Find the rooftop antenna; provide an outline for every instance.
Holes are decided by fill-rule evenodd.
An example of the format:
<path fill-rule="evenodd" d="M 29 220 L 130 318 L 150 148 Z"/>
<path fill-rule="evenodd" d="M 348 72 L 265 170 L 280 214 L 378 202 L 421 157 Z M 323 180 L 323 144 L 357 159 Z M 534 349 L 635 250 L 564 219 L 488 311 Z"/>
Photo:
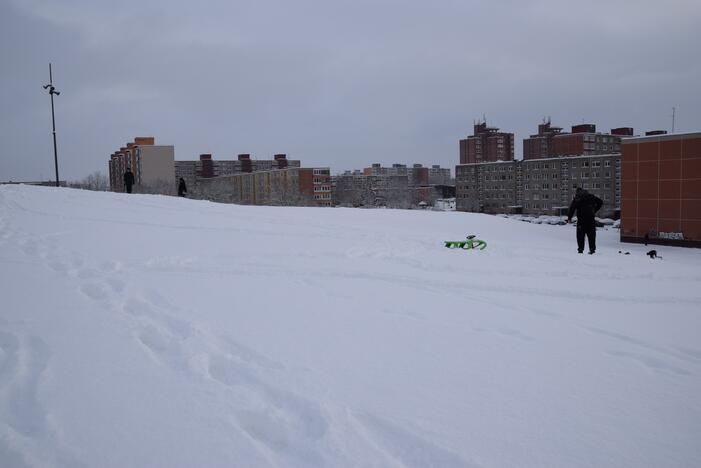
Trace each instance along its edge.
<path fill-rule="evenodd" d="M 672 110 L 672 128 L 671 133 L 674 133 L 675 131 L 675 107 L 673 107 Z"/>

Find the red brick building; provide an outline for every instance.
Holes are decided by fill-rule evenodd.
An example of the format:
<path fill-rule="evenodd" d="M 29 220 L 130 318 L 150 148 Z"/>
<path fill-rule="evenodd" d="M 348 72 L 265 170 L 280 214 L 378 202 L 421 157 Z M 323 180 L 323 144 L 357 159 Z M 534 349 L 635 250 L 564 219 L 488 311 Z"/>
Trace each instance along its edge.
<path fill-rule="evenodd" d="M 474 134 L 464 139 L 459 141 L 460 160 L 460 164 L 505 161 L 514 161 L 514 133 L 499 132 L 499 128 L 487 127 L 486 122 L 474 124 Z"/>
<path fill-rule="evenodd" d="M 562 132 L 562 128 L 551 126 L 550 120 L 538 125 L 538 134 L 532 135 L 528 138 L 523 140 L 523 160 L 550 158 L 564 156 L 597 155 L 618 153 L 620 149 L 621 137 L 633 136 L 633 129 L 625 127 L 611 130 L 611 134 L 597 133 L 595 124 L 579 124 L 571 127 L 571 133 Z"/>
<path fill-rule="evenodd" d="M 646 237 L 650 243 L 701 247 L 701 132 L 682 134 L 656 135 L 626 139 L 622 141 L 621 172 L 621 221 L 620 234 L 622 242 L 644 242 Z"/>

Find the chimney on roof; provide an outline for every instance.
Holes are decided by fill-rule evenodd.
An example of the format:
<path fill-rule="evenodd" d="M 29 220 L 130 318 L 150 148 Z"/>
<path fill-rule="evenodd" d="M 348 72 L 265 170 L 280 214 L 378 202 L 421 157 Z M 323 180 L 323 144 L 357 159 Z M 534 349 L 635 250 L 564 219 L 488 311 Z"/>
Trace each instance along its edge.
<path fill-rule="evenodd" d="M 241 172 L 248 173 L 254 172 L 253 171 L 253 167 L 252 162 L 250 156 L 250 154 L 239 154 L 238 159 L 241 163 Z"/>
<path fill-rule="evenodd" d="M 634 129 L 631 127 L 621 127 L 617 128 L 611 129 L 610 133 L 611 135 L 624 136 L 633 136 L 634 134 Z"/>
<path fill-rule="evenodd" d="M 572 131 L 573 135 L 575 133 L 596 133 L 596 128 L 595 124 L 579 124 L 581 125 L 576 125 L 571 127 Z"/>
<path fill-rule="evenodd" d="M 288 166 L 288 162 L 286 156 L 286 154 L 274 154 L 274 159 L 277 163 L 278 170 L 279 169 L 283 169 L 287 167 Z"/>

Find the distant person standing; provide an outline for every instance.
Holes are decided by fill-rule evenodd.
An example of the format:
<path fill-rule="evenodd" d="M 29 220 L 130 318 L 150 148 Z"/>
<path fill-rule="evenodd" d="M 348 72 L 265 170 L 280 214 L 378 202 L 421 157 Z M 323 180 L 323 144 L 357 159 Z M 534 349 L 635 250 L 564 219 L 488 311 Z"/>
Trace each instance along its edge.
<path fill-rule="evenodd" d="M 184 197 L 187 193 L 187 189 L 185 181 L 182 177 L 179 179 L 178 192 L 178 196 L 180 197 Z"/>
<path fill-rule="evenodd" d="M 132 193 L 132 187 L 134 183 L 134 175 L 129 166 L 124 174 L 124 180 L 125 188 L 127 193 Z"/>
<path fill-rule="evenodd" d="M 596 244 L 595 240 L 596 236 L 595 213 L 603 206 L 603 201 L 599 198 L 580 187 L 578 187 L 569 209 L 567 222 L 570 223 L 573 216 L 576 211 L 577 221 L 576 235 L 578 247 L 578 253 L 583 253 L 585 240 L 586 235 L 589 247 L 589 254 L 594 254 L 596 249 Z"/>

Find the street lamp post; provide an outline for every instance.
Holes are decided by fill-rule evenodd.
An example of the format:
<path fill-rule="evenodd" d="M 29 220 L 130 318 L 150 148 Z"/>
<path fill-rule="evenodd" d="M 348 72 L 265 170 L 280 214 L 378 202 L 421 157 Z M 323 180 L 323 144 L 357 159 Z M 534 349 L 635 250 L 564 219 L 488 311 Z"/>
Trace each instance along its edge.
<path fill-rule="evenodd" d="M 59 187 L 59 179 L 57 157 L 56 130 L 55 125 L 54 106 L 53 95 L 60 95 L 60 92 L 56 90 L 52 83 L 52 72 L 51 63 L 49 63 L 50 80 L 49 84 L 43 86 L 44 89 L 48 89 L 50 94 L 51 102 L 52 124 L 54 153 L 55 165 L 56 187 Z"/>

